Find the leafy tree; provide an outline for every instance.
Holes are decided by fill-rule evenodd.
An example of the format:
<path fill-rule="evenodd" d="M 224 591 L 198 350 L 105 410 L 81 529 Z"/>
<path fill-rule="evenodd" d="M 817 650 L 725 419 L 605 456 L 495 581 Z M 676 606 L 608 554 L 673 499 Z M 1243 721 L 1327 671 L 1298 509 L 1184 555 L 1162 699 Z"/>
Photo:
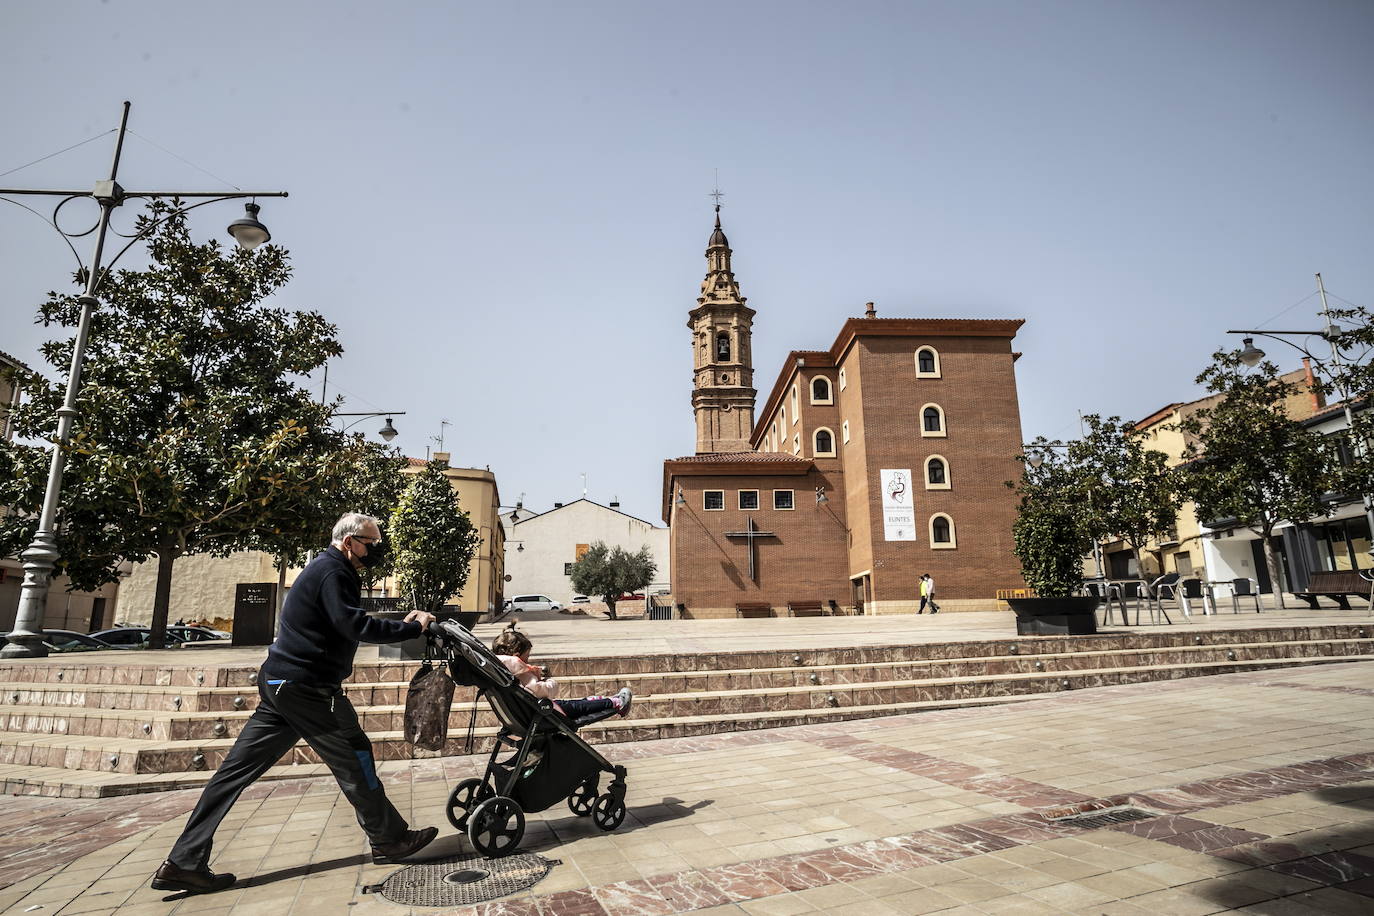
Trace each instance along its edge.
<path fill-rule="evenodd" d="M 1183 499 L 1180 472 L 1168 465 L 1168 458 L 1163 452 L 1149 447 L 1146 436 L 1135 428 L 1135 424 L 1115 416 L 1104 419 L 1097 415 L 1088 415 L 1082 418 L 1087 428 L 1086 436 L 1067 445 L 1067 460 L 1073 475 L 1077 477 L 1087 503 L 1085 522 L 1091 535 L 1100 540 L 1119 538 L 1131 548 L 1138 569 L 1144 574 L 1141 553 L 1150 543 L 1162 541 L 1173 528 Z"/>
<path fill-rule="evenodd" d="M 252 536 L 244 546 L 269 553 L 274 557 L 279 574 L 279 603 L 283 595 L 287 568 L 302 566 L 329 541 L 333 525 L 345 512 L 360 512 L 385 521 L 398 503 L 409 476 L 401 472 L 408 462 L 398 451 L 366 440 L 358 434 L 346 438 L 325 468 L 317 487 L 314 501 L 304 506 L 298 524 L 290 527 L 275 526 Z M 389 560 L 380 566 L 358 570 L 368 584 L 392 574 Z"/>
<path fill-rule="evenodd" d="M 593 543 L 584 555 L 573 565 L 571 577 L 574 588 L 581 593 L 600 596 L 607 605 L 610 618 L 616 619 L 616 603 L 619 596 L 645 588 L 652 582 L 658 570 L 647 545 L 632 554 L 617 546 L 609 549 L 604 542 L 598 541 Z"/>
<path fill-rule="evenodd" d="M 269 307 L 262 303 L 286 284 L 291 272 L 286 251 L 270 244 L 249 252 L 211 242 L 195 245 L 175 204 L 153 202 L 137 222 L 152 262 L 146 270 L 111 273 L 101 287 L 101 304 L 92 317 L 76 423 L 69 446 L 59 519 L 60 568 L 77 588 L 90 589 L 115 579 L 118 561 L 158 558 L 151 645 L 163 646 L 174 560 L 189 553 L 225 553 L 316 523 L 320 488 L 334 477 L 343 436 L 328 425 L 333 406 L 320 404 L 294 381 L 342 352 L 333 327 L 320 314 Z M 19 510 L 0 524 L 0 550 L 13 554 L 32 538 L 49 454 L 46 448 L 8 443 L 0 445 L 0 503 Z M 58 372 L 54 382 L 35 374 L 24 381 L 30 398 L 13 413 L 16 436 L 52 443 L 74 340 L 66 336 L 43 345 L 43 356 Z M 74 329 L 81 309 L 75 296 L 53 292 L 39 310 L 40 322 Z"/>
<path fill-rule="evenodd" d="M 1212 407 L 1200 409 L 1178 426 L 1197 440 L 1189 445 L 1186 488 L 1202 519 L 1234 518 L 1260 537 L 1268 570 L 1280 607 L 1284 607 L 1278 560 L 1270 540 L 1277 525 L 1285 520 L 1300 522 L 1327 512 L 1321 496 L 1330 490 L 1329 454 L 1322 436 L 1307 429 L 1286 414 L 1284 401 L 1298 392 L 1297 386 L 1282 380 L 1277 366 L 1267 361 L 1246 372 L 1237 351 L 1218 351 L 1196 381 L 1223 398 Z"/>
<path fill-rule="evenodd" d="M 1006 482 L 1020 497 L 1017 516 L 1013 523 L 1013 551 L 1021 562 L 1023 578 L 1042 597 L 1066 597 L 1072 595 L 1082 581 L 1082 558 L 1091 548 L 1094 524 L 1085 496 L 1084 477 L 1065 455 L 1043 438 L 1037 438 L 1022 459 L 1025 468 L 1020 482 Z"/>
<path fill-rule="evenodd" d="M 411 599 L 415 608 L 436 614 L 449 598 L 462 591 L 468 579 L 471 561 L 480 543 L 480 534 L 473 525 L 467 512 L 460 508 L 457 496 L 438 462 L 430 462 L 421 472 L 412 476 L 390 518 L 387 532 L 400 594 Z"/>
<path fill-rule="evenodd" d="M 1374 363 L 1370 358 L 1374 351 L 1374 313 L 1361 306 L 1329 310 L 1331 324 L 1327 339 L 1338 350 L 1341 360 L 1325 362 L 1321 367 L 1323 392 L 1339 401 L 1348 401 L 1351 407 L 1352 419 L 1350 430 L 1340 437 L 1346 443 L 1344 461 L 1336 471 L 1334 485 L 1335 491 L 1364 498 L 1374 493 L 1374 411 L 1370 410 L 1374 389 Z"/>

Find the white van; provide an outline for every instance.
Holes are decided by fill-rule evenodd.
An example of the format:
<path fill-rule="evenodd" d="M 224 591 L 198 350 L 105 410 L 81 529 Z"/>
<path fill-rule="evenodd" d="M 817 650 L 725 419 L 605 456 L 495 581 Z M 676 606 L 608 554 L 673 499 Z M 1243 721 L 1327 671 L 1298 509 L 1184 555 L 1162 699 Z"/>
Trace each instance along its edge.
<path fill-rule="evenodd" d="M 510 599 L 509 606 L 510 611 L 557 611 L 562 609 L 562 604 L 544 595 L 521 595 Z"/>

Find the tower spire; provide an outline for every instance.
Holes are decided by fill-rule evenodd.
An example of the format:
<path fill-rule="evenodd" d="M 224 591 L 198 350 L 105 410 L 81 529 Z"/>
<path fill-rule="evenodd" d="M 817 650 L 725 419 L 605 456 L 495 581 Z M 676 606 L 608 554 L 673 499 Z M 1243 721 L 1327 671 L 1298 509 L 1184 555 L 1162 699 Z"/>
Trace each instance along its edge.
<path fill-rule="evenodd" d="M 747 307 L 731 268 L 731 250 L 720 221 L 720 192 L 718 188 L 710 195 L 716 199 L 713 230 L 706 249 L 707 269 L 696 308 L 691 311 L 688 326 L 693 330 L 694 378 L 693 405 L 696 416 L 698 454 L 749 451 L 757 392 L 752 386 L 751 334 L 754 311 Z"/>

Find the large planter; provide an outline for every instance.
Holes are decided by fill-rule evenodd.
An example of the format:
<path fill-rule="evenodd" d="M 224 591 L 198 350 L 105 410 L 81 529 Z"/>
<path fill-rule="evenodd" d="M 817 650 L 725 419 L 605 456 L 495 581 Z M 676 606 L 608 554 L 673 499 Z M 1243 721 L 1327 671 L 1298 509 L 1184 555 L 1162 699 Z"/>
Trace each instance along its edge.
<path fill-rule="evenodd" d="M 423 635 L 400 643 L 379 645 L 379 658 L 390 659 L 419 660 L 423 658 L 426 639 Z M 436 616 L 436 622 L 451 619 L 470 629 L 478 623 L 486 613 L 479 611 L 461 611 L 453 606 L 445 606 Z M 375 611 L 371 616 L 395 620 L 402 620 L 407 612 L 399 611 Z"/>
<path fill-rule="evenodd" d="M 1076 596 L 1057 598 L 1019 598 L 1007 599 L 1009 605 L 1017 616 L 1017 635 L 1089 635 L 1097 632 L 1095 612 L 1100 602 L 1096 596 L 1083 597 Z"/>

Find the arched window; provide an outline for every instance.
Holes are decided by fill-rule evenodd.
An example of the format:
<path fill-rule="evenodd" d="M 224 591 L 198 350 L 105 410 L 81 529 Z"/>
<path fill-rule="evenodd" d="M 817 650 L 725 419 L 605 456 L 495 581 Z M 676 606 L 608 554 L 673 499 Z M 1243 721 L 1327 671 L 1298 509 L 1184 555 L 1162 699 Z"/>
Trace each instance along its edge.
<path fill-rule="evenodd" d="M 945 420 L 942 409 L 937 404 L 927 404 L 922 407 L 920 415 L 921 419 L 921 434 L 925 437 L 942 437 L 946 435 Z"/>
<path fill-rule="evenodd" d="M 812 380 L 811 387 L 811 402 L 814 404 L 827 404 L 832 403 L 831 389 L 829 380 L 821 375 Z"/>
<path fill-rule="evenodd" d="M 941 513 L 931 516 L 929 525 L 931 548 L 936 549 L 953 549 L 956 545 L 954 523 L 948 515 Z"/>
<path fill-rule="evenodd" d="M 813 435 L 813 454 L 816 456 L 834 456 L 835 452 L 834 445 L 834 437 L 832 432 L 827 428 L 818 428 Z"/>
<path fill-rule="evenodd" d="M 840 390 L 845 390 L 847 384 L 846 369 L 840 368 L 838 375 L 838 385 Z"/>
<path fill-rule="evenodd" d="M 924 346 L 917 350 L 915 356 L 917 377 L 934 378 L 940 377 L 940 364 L 938 352 L 932 347 Z"/>
<path fill-rule="evenodd" d="M 729 361 L 731 357 L 731 349 L 729 335 L 725 332 L 718 332 L 716 339 L 716 359 L 719 361 Z"/>
<path fill-rule="evenodd" d="M 799 406 L 798 389 L 796 384 L 793 384 L 791 391 L 791 398 L 793 418 L 792 422 L 795 424 L 799 421 L 800 415 Z"/>
<path fill-rule="evenodd" d="M 927 488 L 949 488 L 946 462 L 939 456 L 931 456 L 926 463 L 926 472 Z"/>
<path fill-rule="evenodd" d="M 847 420 L 842 421 L 842 440 L 844 443 L 848 443 L 850 439 L 849 424 Z"/>

